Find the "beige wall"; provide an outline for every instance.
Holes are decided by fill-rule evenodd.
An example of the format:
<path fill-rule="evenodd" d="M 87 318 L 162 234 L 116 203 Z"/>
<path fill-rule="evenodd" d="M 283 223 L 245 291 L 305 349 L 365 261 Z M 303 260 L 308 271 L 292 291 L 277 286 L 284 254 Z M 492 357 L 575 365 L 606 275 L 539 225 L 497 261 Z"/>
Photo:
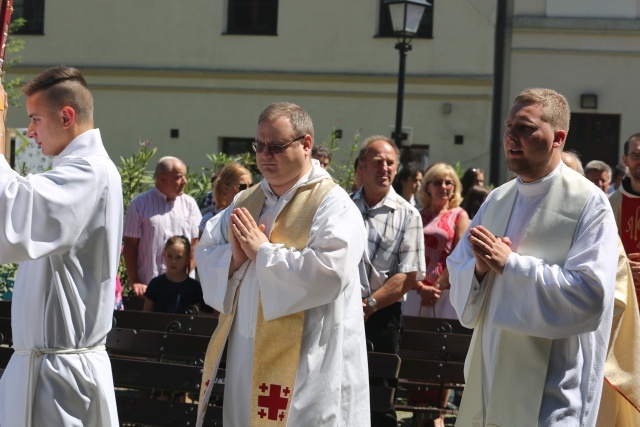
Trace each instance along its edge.
<path fill-rule="evenodd" d="M 566 96 L 574 112 L 621 115 L 620 136 L 620 154 L 624 142 L 628 136 L 640 130 L 640 112 L 636 106 L 634 94 L 640 93 L 640 83 L 636 70 L 640 68 L 640 21 L 636 19 L 586 18 L 550 18 L 543 16 L 523 16 L 522 12 L 529 12 L 531 5 L 521 8 L 516 7 L 515 11 L 510 68 L 510 94 L 512 99 L 523 88 L 540 86 L 554 88 Z M 598 110 L 581 110 L 580 105 L 580 95 L 586 93 L 598 94 Z M 573 15 L 581 15 L 581 10 L 576 8 Z M 544 0 L 530 3 L 544 4 Z"/>
<path fill-rule="evenodd" d="M 111 155 L 116 158 L 136 151 L 138 139 L 151 139 L 162 155 L 171 154 L 181 156 L 192 169 L 209 165 L 204 154 L 219 150 L 218 139 L 224 136 L 253 137 L 258 113 L 269 103 L 280 99 L 298 103 L 309 111 L 315 123 L 317 141 L 325 140 L 334 125 L 343 130 L 345 144 L 359 128 L 364 136 L 375 133 L 389 134 L 389 126 L 395 123 L 398 59 L 394 39 L 375 37 L 378 13 L 376 0 L 362 2 L 285 0 L 280 2 L 278 36 L 224 36 L 224 0 L 179 2 L 163 0 L 109 1 L 84 1 L 58 0 L 46 3 L 45 36 L 23 36 L 26 42 L 20 74 L 30 77 L 45 68 L 62 63 L 82 69 L 96 98 L 96 125 L 100 127 Z M 407 59 L 407 76 L 403 125 L 414 127 L 413 143 L 431 145 L 431 161 L 461 162 L 463 167 L 488 167 L 493 57 L 493 27 L 495 19 L 495 2 L 436 2 L 434 40 L 415 40 Z M 25 108 L 9 112 L 8 126 L 19 127 L 27 125 Z M 452 144 L 456 134 L 465 136 L 464 146 Z M 169 138 L 171 128 L 180 129 L 180 139 Z M 451 103 L 451 114 L 442 114 L 442 103 Z"/>

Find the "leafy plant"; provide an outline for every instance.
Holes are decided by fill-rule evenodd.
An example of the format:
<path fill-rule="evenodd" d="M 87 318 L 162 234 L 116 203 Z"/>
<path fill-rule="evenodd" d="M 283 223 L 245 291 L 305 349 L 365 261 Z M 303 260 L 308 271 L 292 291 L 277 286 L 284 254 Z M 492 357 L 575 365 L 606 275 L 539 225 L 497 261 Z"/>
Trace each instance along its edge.
<path fill-rule="evenodd" d="M 334 126 L 329 137 L 328 146 L 333 158 L 337 157 L 333 154 L 342 149 L 350 150 L 347 158 L 346 163 L 338 164 L 332 161 L 329 165 L 328 170 L 341 187 L 349 193 L 351 192 L 354 179 L 354 162 L 359 152 L 360 128 L 355 132 L 352 140 L 346 146 L 342 146 L 342 140 L 337 132 Z"/>
<path fill-rule="evenodd" d="M 131 201 L 136 195 L 140 194 L 154 186 L 153 172 L 147 169 L 148 164 L 150 160 L 157 152 L 157 148 L 149 148 L 151 140 L 143 140 L 139 142 L 139 150 L 130 157 L 120 157 L 120 165 L 118 168 L 122 181 L 123 200 L 125 213 Z"/>

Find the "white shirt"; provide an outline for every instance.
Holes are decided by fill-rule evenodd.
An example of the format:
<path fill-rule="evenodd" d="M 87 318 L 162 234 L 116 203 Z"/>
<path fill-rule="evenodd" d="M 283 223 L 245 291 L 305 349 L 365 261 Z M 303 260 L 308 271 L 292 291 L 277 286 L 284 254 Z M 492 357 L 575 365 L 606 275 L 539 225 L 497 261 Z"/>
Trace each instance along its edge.
<path fill-rule="evenodd" d="M 166 272 L 166 266 L 164 262 L 163 251 L 168 238 L 178 235 L 185 235 L 190 241 L 199 235 L 199 226 L 202 216 L 196 202 L 191 196 L 183 194 L 172 200 L 167 200 L 167 196 L 154 187 L 150 190 L 135 197 L 131 202 L 126 215 L 124 226 L 124 237 L 139 238 L 137 266 L 140 283 L 148 284 L 154 278 Z M 195 273 L 191 272 L 190 276 L 194 279 Z"/>
<path fill-rule="evenodd" d="M 486 407 L 495 369 L 494 362 L 501 328 L 554 340 L 540 412 L 540 426 L 593 426 L 596 420 L 611 322 L 617 262 L 617 233 L 614 219 L 605 194 L 594 185 L 573 235 L 575 240 L 564 265 L 548 265 L 541 259 L 517 254 L 517 247 L 533 215 L 540 205 L 562 166 L 561 164 L 550 175 L 536 182 L 527 184 L 517 179 L 518 195 L 507 227 L 506 236 L 511 239 L 513 252 L 508 258 L 503 274 L 496 276 L 488 297 L 483 319 L 483 338 L 482 342 L 484 395 Z M 468 240 L 468 230 L 447 260 L 452 287 L 449 297 L 460 318 L 472 287 L 478 285 L 474 272 L 475 262 Z M 486 206 L 493 201 L 491 193 L 470 225 L 470 229 L 481 223 Z M 527 387 L 516 382 L 513 387 Z"/>
<path fill-rule="evenodd" d="M 256 262 L 250 264 L 239 292 L 236 315 L 229 335 L 223 416 L 224 426 L 249 426 L 252 370 L 258 296 L 260 292 L 265 318 L 269 320 L 306 310 L 302 347 L 288 424 L 292 426 L 366 426 L 370 425 L 368 375 L 358 267 L 367 239 L 360 214 L 344 190 L 337 187 L 331 190 L 320 206 L 313 220 L 307 246 L 303 250 L 287 249 L 282 244 L 264 243 L 259 249 Z M 239 281 L 246 268 L 247 262 L 227 281 L 231 252 L 227 232 L 233 205 L 209 221 L 195 252 L 205 301 L 220 312 L 229 313 Z M 315 163 L 312 169 L 281 197 L 274 196 L 265 180 L 261 184 L 267 198 L 257 224 L 266 224 L 265 234 L 270 235 L 277 216 L 294 195 L 298 185 L 331 177 Z"/>
<path fill-rule="evenodd" d="M 28 400 L 30 355 L 26 354 L 31 349 L 74 349 L 89 348 L 105 343 L 107 334 L 111 328 L 115 294 L 115 281 L 121 245 L 123 205 L 120 175 L 105 151 L 98 129 L 84 133 L 72 141 L 54 160 L 53 169 L 40 174 L 20 177 L 0 155 L 0 263 L 19 262 L 12 303 L 12 324 L 14 353 L 0 381 L 0 427 L 25 426 L 25 407 Z M 32 376 L 34 388 L 33 426 L 118 426 L 118 422 L 110 363 L 107 353 L 103 350 L 79 354 L 33 354 Z"/>

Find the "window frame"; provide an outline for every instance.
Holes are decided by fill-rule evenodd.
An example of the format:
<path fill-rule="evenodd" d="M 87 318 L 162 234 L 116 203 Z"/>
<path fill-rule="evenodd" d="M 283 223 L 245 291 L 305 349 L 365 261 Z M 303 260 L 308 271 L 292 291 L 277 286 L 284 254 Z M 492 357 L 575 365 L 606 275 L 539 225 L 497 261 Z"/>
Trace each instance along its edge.
<path fill-rule="evenodd" d="M 227 13 L 226 30 L 225 34 L 232 35 L 247 35 L 270 36 L 277 36 L 279 0 L 228 0 L 227 5 Z M 236 15 L 242 13 L 242 7 L 250 9 L 251 14 L 249 26 L 238 25 L 238 21 L 242 18 Z M 265 26 L 265 22 L 267 27 L 261 28 L 261 25 Z"/>
<path fill-rule="evenodd" d="M 221 152 L 233 158 L 243 153 L 249 152 L 250 153 L 254 153 L 252 145 L 255 139 L 254 137 L 220 137 L 221 144 Z"/>
<path fill-rule="evenodd" d="M 12 19 L 14 21 L 19 18 L 24 18 L 26 21 L 25 25 L 13 32 L 13 34 L 22 35 L 44 35 L 45 13 L 45 0 L 14 0 L 14 9 Z M 19 17 L 17 13 L 23 12 Z"/>

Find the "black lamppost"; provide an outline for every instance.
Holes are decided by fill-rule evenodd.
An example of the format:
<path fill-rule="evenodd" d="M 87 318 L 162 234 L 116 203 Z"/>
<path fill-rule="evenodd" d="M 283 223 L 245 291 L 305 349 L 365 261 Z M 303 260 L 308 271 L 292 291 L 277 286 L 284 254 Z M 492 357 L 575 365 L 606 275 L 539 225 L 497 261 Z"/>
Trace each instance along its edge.
<path fill-rule="evenodd" d="M 403 101 L 404 95 L 405 69 L 407 52 L 412 49 L 411 40 L 417 32 L 426 7 L 431 5 L 425 0 L 384 0 L 384 4 L 388 4 L 394 33 L 398 38 L 395 48 L 399 51 L 399 67 L 395 130 L 392 137 L 398 147 L 402 150 L 401 163 L 406 166 L 409 156 L 409 149 L 403 146 L 403 141 L 407 139 L 407 135 L 402 133 Z"/>

